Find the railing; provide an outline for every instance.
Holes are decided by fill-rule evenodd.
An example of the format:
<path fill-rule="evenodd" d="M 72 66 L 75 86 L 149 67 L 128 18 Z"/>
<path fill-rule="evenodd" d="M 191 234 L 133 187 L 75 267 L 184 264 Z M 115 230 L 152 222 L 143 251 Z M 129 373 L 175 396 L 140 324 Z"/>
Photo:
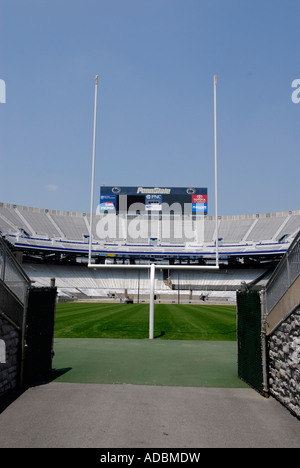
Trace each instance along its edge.
<path fill-rule="evenodd" d="M 300 230 L 294 239 L 289 248 L 275 270 L 267 284 L 265 292 L 265 315 L 269 315 L 292 284 L 296 281 L 300 274 Z"/>
<path fill-rule="evenodd" d="M 25 304 L 28 291 L 28 287 L 29 287 L 31 283 L 30 279 L 23 270 L 18 262 L 10 250 L 8 246 L 0 234 L 0 278 L 19 300 L 23 304 Z"/>

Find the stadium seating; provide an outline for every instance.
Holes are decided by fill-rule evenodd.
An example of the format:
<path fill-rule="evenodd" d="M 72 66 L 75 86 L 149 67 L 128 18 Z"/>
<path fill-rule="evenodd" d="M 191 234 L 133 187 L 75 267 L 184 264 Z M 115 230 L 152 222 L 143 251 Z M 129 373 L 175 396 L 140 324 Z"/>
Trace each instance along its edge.
<path fill-rule="evenodd" d="M 0 229 L 4 235 L 11 234 L 18 234 L 22 229 L 31 239 L 41 237 L 83 242 L 89 234 L 89 215 L 84 213 L 77 213 L 27 207 L 23 206 L 0 203 Z M 276 241 L 286 234 L 294 237 L 300 228 L 300 211 L 254 215 L 229 216 L 219 217 L 218 234 L 224 243 L 234 243 L 270 241 Z M 174 218 L 170 220 L 169 232 L 163 233 L 161 227 L 161 220 L 157 217 L 151 218 L 141 215 L 137 222 L 141 235 L 139 239 L 131 236 L 133 224 L 130 229 L 130 222 L 124 217 L 117 215 L 118 229 L 115 233 L 108 235 L 106 239 L 99 239 L 96 229 L 100 216 L 93 215 L 93 238 L 99 240 L 123 242 L 128 244 L 149 243 L 149 237 L 156 238 L 162 243 L 177 244 L 190 242 L 195 240 L 186 237 L 180 223 Z M 204 243 L 212 243 L 215 239 L 215 219 L 211 217 L 206 217 L 204 225 Z M 185 218 L 188 227 L 193 225 L 193 220 Z"/>
<path fill-rule="evenodd" d="M 117 269 L 107 270 L 92 268 L 88 269 L 85 265 L 74 265 L 36 264 L 24 263 L 23 268 L 36 286 L 49 286 L 52 278 L 56 278 L 59 298 L 85 299 L 102 298 L 117 300 L 130 296 L 137 299 L 137 295 L 147 300 L 149 295 L 149 270 Z M 181 300 L 185 294 L 187 301 L 204 295 L 206 299 L 215 297 L 212 292 L 218 292 L 217 296 L 223 300 L 225 298 L 233 300 L 235 291 L 241 286 L 241 282 L 251 283 L 264 274 L 267 270 L 258 268 L 246 270 L 229 269 L 211 273 L 204 271 L 195 272 L 191 271 L 169 271 L 169 277 L 165 279 L 161 270 L 157 269 L 155 281 L 155 293 L 160 300 L 169 301 L 178 299 L 178 290 L 180 290 Z"/>
<path fill-rule="evenodd" d="M 146 256 L 155 253 L 164 257 L 171 257 L 177 255 L 182 258 L 187 254 L 192 258 L 193 254 L 198 258 L 209 258 L 214 255 L 216 236 L 216 226 L 214 217 L 205 217 L 203 234 L 190 238 L 191 229 L 195 227 L 195 220 L 185 217 L 185 227 L 178 218 L 163 219 L 158 216 L 149 217 L 142 214 L 138 219 L 129 219 L 121 215 L 110 215 L 109 219 L 115 229 L 106 226 L 106 237 L 98 238 L 101 231 L 97 228 L 102 221 L 100 216 L 95 214 L 93 218 L 92 232 L 93 236 L 93 252 L 105 255 L 112 253 L 128 255 L 133 254 L 140 256 Z M 0 203 L 0 231 L 18 248 L 27 248 L 42 249 L 46 251 L 88 253 L 89 225 L 89 215 L 85 213 L 77 213 L 54 210 L 32 208 L 24 206 Z M 218 233 L 220 253 L 224 256 L 235 256 L 240 253 L 244 255 L 284 253 L 300 228 L 300 211 L 291 212 L 219 217 L 218 224 Z M 136 237 L 136 230 L 140 233 L 140 237 Z"/>
<path fill-rule="evenodd" d="M 116 261 L 111 257 L 129 258 L 133 255 L 148 261 L 151 256 L 164 261 L 195 261 L 215 258 L 216 224 L 214 217 L 206 216 L 204 224 L 196 236 L 191 238 L 189 233 L 197 224 L 194 218 L 186 216 L 182 225 L 183 218 L 141 215 L 135 219 L 121 215 L 110 214 L 109 222 L 116 223 L 116 230 L 106 226 L 106 237 L 99 238 L 99 222 L 108 221 L 96 213 L 93 217 L 93 232 L 92 253 L 106 258 L 106 263 Z M 0 231 L 17 250 L 41 253 L 72 255 L 86 257 L 89 249 L 89 214 L 27 207 L 25 206 L 0 203 Z M 283 255 L 300 229 L 300 211 L 234 216 L 220 216 L 218 220 L 218 231 L 220 259 L 225 262 L 232 258 L 264 258 L 269 255 Z M 37 285 L 49 285 L 50 277 L 55 277 L 60 297 L 81 299 L 86 298 L 121 298 L 126 294 L 136 295 L 138 290 L 141 298 L 149 294 L 148 270 L 113 270 L 108 271 L 89 269 L 82 265 L 55 265 L 32 263 L 25 263 L 24 266 L 28 274 Z M 259 267 L 222 270 L 211 273 L 198 271 L 193 273 L 189 270 L 188 274 L 181 270 L 179 277 L 177 271 L 170 271 L 167 282 L 160 269 L 156 271 L 156 281 L 155 288 L 157 295 L 172 300 L 177 300 L 177 291 L 188 300 L 204 295 L 207 300 L 214 297 L 213 291 L 218 293 L 220 298 L 231 297 L 243 281 L 250 283 L 260 277 L 267 269 Z M 136 232 L 142 234 L 137 238 Z"/>

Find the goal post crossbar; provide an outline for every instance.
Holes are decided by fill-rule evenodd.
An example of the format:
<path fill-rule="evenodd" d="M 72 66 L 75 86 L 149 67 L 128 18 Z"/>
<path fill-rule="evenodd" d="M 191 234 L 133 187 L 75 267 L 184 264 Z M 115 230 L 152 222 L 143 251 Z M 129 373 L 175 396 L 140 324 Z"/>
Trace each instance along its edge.
<path fill-rule="evenodd" d="M 158 264 L 154 263 L 148 264 L 93 264 L 89 263 L 87 268 L 102 269 L 118 268 L 121 269 L 151 269 L 151 265 L 154 265 L 155 269 L 172 269 L 193 270 L 209 270 L 213 269 L 214 270 L 219 269 L 219 265 L 176 265 Z"/>

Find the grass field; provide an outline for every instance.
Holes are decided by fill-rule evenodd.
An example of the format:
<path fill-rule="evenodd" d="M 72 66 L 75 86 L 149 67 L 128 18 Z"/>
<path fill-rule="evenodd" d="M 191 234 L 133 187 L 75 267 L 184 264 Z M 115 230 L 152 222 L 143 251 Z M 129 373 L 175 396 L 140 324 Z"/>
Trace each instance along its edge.
<path fill-rule="evenodd" d="M 149 304 L 83 303 L 58 303 L 56 309 L 55 338 L 113 338 L 144 339 L 149 337 Z M 155 304 L 154 321 L 154 338 L 176 340 L 236 341 L 236 306 L 176 304 Z"/>

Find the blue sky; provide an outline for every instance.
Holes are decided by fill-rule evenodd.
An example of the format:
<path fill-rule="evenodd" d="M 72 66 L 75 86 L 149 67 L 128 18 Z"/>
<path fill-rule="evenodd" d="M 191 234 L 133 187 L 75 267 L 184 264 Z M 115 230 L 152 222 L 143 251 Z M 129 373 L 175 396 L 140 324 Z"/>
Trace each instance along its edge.
<path fill-rule="evenodd" d="M 99 74 L 95 182 L 95 202 L 101 185 L 208 187 L 208 214 L 214 215 L 213 77 L 217 73 L 218 137 L 218 185 L 219 215 L 251 214 L 300 209 L 299 196 L 300 105 L 292 102 L 292 81 L 300 78 L 299 53 L 299 33 L 300 1 L 291 0 L 0 0 L 0 78 L 6 82 L 6 103 L 0 103 L 0 201 L 50 209 L 89 212 L 90 198 L 95 75 Z"/>

